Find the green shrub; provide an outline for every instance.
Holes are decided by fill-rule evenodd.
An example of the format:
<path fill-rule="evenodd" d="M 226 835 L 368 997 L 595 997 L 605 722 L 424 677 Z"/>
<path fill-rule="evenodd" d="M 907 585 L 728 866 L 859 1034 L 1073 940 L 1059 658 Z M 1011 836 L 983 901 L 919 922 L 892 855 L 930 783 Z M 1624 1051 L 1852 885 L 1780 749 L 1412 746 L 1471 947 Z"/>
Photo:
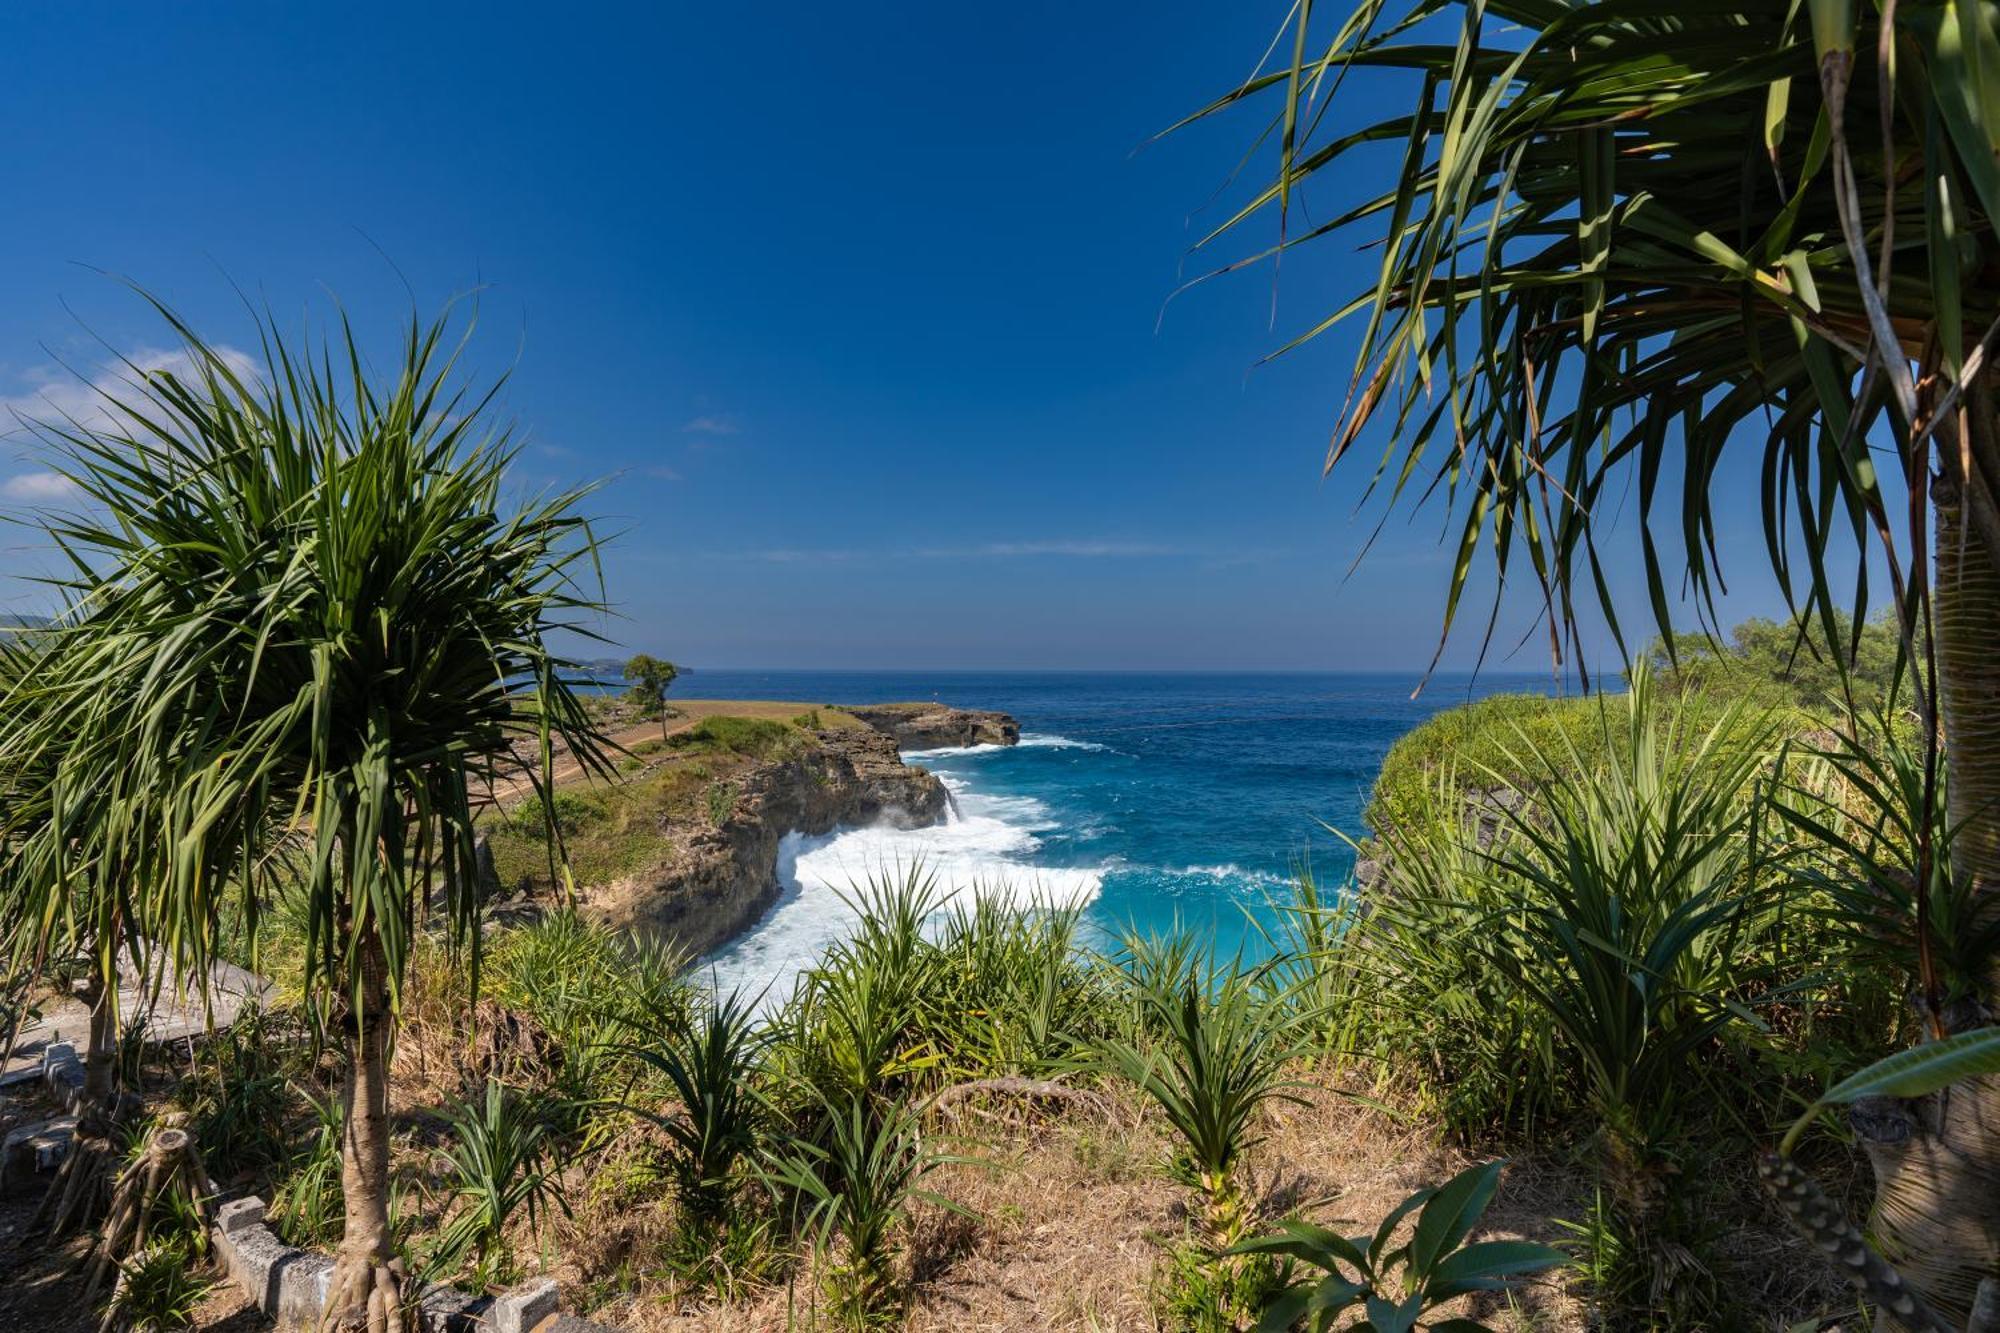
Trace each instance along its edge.
<path fill-rule="evenodd" d="M 540 799 L 523 800 L 507 814 L 506 828 L 520 837 L 541 841 L 550 837 L 549 810 L 553 810 L 556 828 L 567 838 L 603 820 L 607 814 L 602 801 L 594 797 L 558 788 L 546 804 Z"/>
<path fill-rule="evenodd" d="M 922 1130 L 919 1110 L 905 1099 L 879 1099 L 863 1093 L 841 1096 L 822 1104 L 823 1142 L 796 1137 L 783 1141 L 768 1159 L 767 1175 L 775 1187 L 800 1199 L 808 1208 L 800 1223 L 818 1251 L 831 1262 L 827 1272 L 836 1317 L 852 1328 L 896 1323 L 904 1293 L 895 1273 L 896 1237 L 905 1224 L 911 1204 L 920 1200 L 962 1215 L 965 1209 L 923 1187 L 926 1179 L 938 1166 L 957 1159 L 938 1154 Z"/>
<path fill-rule="evenodd" d="M 765 1114 L 753 1085 L 763 1040 L 750 1007 L 739 995 L 709 998 L 690 1019 L 684 1009 L 648 1015 L 641 1023 L 643 1038 L 622 1048 L 664 1078 L 680 1105 L 669 1115 L 629 1105 L 628 1109 L 657 1125 L 668 1137 L 669 1170 L 685 1229 L 710 1238 L 725 1220 L 737 1182 L 737 1166 L 759 1146 Z"/>
<path fill-rule="evenodd" d="M 514 1259 L 503 1243 L 509 1221 L 524 1211 L 531 1228 L 537 1226 L 541 1212 L 552 1205 L 568 1213 L 556 1164 L 550 1157 L 549 1126 L 540 1106 L 489 1078 L 482 1097 L 446 1112 L 456 1140 L 444 1153 L 449 1207 L 455 1209 L 431 1245 L 427 1269 L 439 1276 L 470 1268 L 472 1280 L 483 1286 L 510 1278 Z"/>
<path fill-rule="evenodd" d="M 1134 1020 L 1128 1032 L 1099 1041 L 1106 1067 L 1129 1081 L 1160 1108 L 1177 1134 L 1205 1203 L 1209 1240 L 1220 1249 L 1238 1240 L 1248 1213 L 1237 1170 L 1244 1153 L 1258 1142 L 1255 1125 L 1270 1103 L 1297 1099 L 1289 1067 L 1303 1052 L 1302 1015 L 1289 1004 L 1261 992 L 1255 976 L 1232 964 L 1219 965 L 1184 931 L 1161 938 L 1128 937 L 1120 970 L 1129 993 Z"/>
<path fill-rule="evenodd" d="M 720 715 L 705 718 L 692 727 L 673 735 L 668 743 L 671 748 L 682 750 L 722 750 L 757 759 L 778 758 L 796 751 L 803 742 L 803 738 L 795 726 L 777 720 Z"/>
<path fill-rule="evenodd" d="M 106 1306 L 106 1325 L 144 1333 L 191 1328 L 200 1303 L 219 1283 L 195 1273 L 193 1257 L 182 1240 L 156 1240 L 120 1264 L 120 1276 Z"/>
<path fill-rule="evenodd" d="M 1323 1333 L 1346 1324 L 1352 1313 L 1364 1313 L 1372 1329 L 1450 1328 L 1456 1333 L 1485 1333 L 1485 1326 L 1462 1318 L 1436 1324 L 1423 1319 L 1426 1314 L 1465 1295 L 1499 1289 L 1515 1278 L 1565 1263 L 1567 1256 L 1549 1247 L 1524 1241 L 1500 1240 L 1465 1244 L 1497 1190 L 1502 1162 L 1471 1167 L 1440 1188 L 1418 1191 L 1391 1211 L 1373 1233 L 1348 1237 L 1301 1220 L 1286 1221 L 1278 1232 L 1237 1245 L 1235 1254 L 1262 1257 L 1281 1256 L 1291 1264 L 1264 1309 L 1263 1329 L 1304 1328 L 1309 1333 Z M 1416 1224 L 1405 1234 L 1400 1226 L 1414 1212 Z"/>
<path fill-rule="evenodd" d="M 301 1093 L 314 1111 L 313 1133 L 272 1196 L 271 1217 L 279 1236 L 292 1246 L 320 1247 L 337 1238 L 343 1221 L 343 1192 L 341 1172 L 341 1133 L 344 1117 L 340 1101 L 331 1095 L 323 1098 Z"/>

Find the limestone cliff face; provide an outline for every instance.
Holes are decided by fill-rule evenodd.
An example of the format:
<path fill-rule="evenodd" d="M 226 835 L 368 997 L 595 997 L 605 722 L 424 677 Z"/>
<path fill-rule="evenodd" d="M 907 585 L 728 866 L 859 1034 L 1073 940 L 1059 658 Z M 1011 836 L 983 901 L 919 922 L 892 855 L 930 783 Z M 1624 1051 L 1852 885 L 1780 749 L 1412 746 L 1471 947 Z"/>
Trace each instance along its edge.
<path fill-rule="evenodd" d="M 916 750 L 983 744 L 1014 745 L 1020 740 L 1020 727 L 1014 718 L 1002 712 L 958 709 L 936 704 L 903 703 L 882 705 L 846 706 L 844 710 L 878 731 L 892 737 L 899 749 Z"/>
<path fill-rule="evenodd" d="M 950 797 L 934 774 L 901 763 L 894 738 L 882 732 L 847 728 L 810 731 L 811 746 L 794 755 L 757 764 L 731 784 L 732 800 L 720 819 L 702 817 L 661 822 L 663 859 L 638 875 L 585 893 L 585 907 L 606 921 L 675 942 L 693 957 L 713 950 L 753 925 L 778 898 L 777 851 L 787 832 L 825 833 L 840 825 L 864 825 L 886 820 L 908 828 L 927 825 L 943 817 Z"/>

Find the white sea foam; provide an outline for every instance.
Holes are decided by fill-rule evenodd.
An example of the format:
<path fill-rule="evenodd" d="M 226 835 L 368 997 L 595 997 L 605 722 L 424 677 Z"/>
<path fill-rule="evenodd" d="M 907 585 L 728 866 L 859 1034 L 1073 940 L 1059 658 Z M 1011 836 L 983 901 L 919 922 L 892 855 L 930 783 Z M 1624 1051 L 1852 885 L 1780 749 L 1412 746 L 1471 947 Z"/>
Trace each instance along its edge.
<path fill-rule="evenodd" d="M 878 826 L 839 830 L 823 835 L 787 834 L 779 849 L 778 876 L 784 889 L 779 902 L 750 932 L 701 964 L 720 990 L 764 991 L 766 1005 L 788 996 L 795 979 L 828 945 L 850 934 L 856 917 L 842 897 L 873 876 L 892 875 L 920 863 L 945 892 L 1006 894 L 1024 907 L 1039 903 L 1084 904 L 1098 896 L 1104 872 L 1091 868 L 1052 868 L 1033 865 L 1029 859 L 1042 843 L 1037 834 L 1057 827 L 1046 805 L 1033 797 L 984 794 L 968 789 L 962 781 L 945 778 L 954 800 L 944 822 L 918 830 Z"/>
<path fill-rule="evenodd" d="M 1264 888 L 1282 887 L 1290 882 L 1287 877 L 1264 871 L 1252 870 L 1233 863 L 1191 865 L 1165 871 L 1169 875 L 1191 878 L 1205 878 L 1221 883 L 1245 883 Z"/>
<path fill-rule="evenodd" d="M 989 743 L 983 743 L 965 746 L 951 746 L 903 752 L 903 758 L 916 761 L 989 754 L 1011 749 L 1067 749 L 1092 752 L 1108 752 L 1110 747 L 1094 742 L 1077 740 L 1057 735 L 1032 733 L 1022 735 L 1016 744 L 1011 746 Z"/>
<path fill-rule="evenodd" d="M 1095 742 L 1073 739 L 1053 734 L 1023 734 L 1017 742 L 1018 748 L 1038 748 L 1071 749 L 1095 752 L 1105 752 L 1111 750 L 1108 746 Z"/>

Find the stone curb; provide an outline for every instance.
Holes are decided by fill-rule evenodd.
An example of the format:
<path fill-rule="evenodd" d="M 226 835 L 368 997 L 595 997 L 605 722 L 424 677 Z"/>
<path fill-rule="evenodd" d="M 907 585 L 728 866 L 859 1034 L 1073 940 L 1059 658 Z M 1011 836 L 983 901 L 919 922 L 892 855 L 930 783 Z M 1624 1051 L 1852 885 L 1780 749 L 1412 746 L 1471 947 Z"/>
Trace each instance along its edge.
<path fill-rule="evenodd" d="M 214 1247 L 230 1277 L 281 1330 L 314 1328 L 324 1302 L 333 1264 L 327 1256 L 285 1245 L 266 1224 L 266 1205 L 261 1199 L 246 1197 L 226 1202 L 218 1209 L 213 1229 Z M 604 1326 L 559 1312 L 559 1291 L 554 1279 L 542 1278 L 495 1296 L 475 1296 L 444 1285 L 427 1288 L 418 1301 L 418 1324 L 428 1333 L 614 1333 Z"/>

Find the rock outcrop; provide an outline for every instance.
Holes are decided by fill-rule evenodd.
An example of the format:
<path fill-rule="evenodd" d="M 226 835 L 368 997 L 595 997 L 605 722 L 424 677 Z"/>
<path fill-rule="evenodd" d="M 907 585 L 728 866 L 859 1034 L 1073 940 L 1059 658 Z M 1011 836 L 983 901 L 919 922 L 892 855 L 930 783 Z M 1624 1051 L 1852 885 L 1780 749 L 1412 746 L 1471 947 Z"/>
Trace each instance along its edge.
<path fill-rule="evenodd" d="M 602 919 L 675 943 L 692 957 L 712 951 L 754 924 L 778 897 L 777 857 L 780 841 L 789 833 L 823 834 L 840 825 L 863 825 L 883 821 L 914 828 L 938 821 L 950 801 L 945 787 L 931 772 L 902 764 L 891 734 L 849 727 L 807 731 L 811 744 L 795 754 L 757 764 L 732 783 L 729 807 L 717 820 L 675 822 L 660 829 L 665 858 L 641 873 L 588 892 L 585 905 Z"/>
<path fill-rule="evenodd" d="M 1008 746 L 1018 743 L 1021 731 L 1017 720 L 1002 712 L 960 709 L 933 703 L 902 703 L 878 705 L 846 706 L 844 710 L 876 730 L 893 738 L 900 749 L 919 750 L 985 744 Z"/>

